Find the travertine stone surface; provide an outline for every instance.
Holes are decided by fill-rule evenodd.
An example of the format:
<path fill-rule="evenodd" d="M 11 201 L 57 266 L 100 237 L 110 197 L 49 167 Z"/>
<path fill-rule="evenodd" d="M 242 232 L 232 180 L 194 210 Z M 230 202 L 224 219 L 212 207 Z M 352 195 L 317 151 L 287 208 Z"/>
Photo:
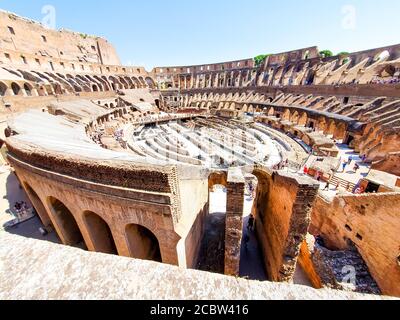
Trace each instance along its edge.
<path fill-rule="evenodd" d="M 316 290 L 311 288 L 289 284 L 249 281 L 210 273 L 182 269 L 172 266 L 137 260 L 110 255 L 91 253 L 68 247 L 51 244 L 47 242 L 28 239 L 0 232 L 0 299 L 155 299 L 233 299 L 237 300 L 252 299 L 387 299 L 379 296 L 363 295 L 346 292 L 327 290 Z"/>

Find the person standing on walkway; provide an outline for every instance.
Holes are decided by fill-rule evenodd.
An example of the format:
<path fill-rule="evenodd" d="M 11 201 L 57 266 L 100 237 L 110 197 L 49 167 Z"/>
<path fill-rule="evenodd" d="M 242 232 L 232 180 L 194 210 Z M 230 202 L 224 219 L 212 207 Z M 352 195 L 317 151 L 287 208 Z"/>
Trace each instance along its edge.
<path fill-rule="evenodd" d="M 347 163 L 345 160 L 342 164 L 342 168 L 343 168 L 342 172 L 345 172 L 345 169 L 347 165 Z"/>
<path fill-rule="evenodd" d="M 324 191 L 329 191 L 330 189 L 330 185 L 329 181 L 328 181 L 324 189 Z"/>
<path fill-rule="evenodd" d="M 249 231 L 253 231 L 254 226 L 254 222 L 255 220 L 253 215 L 251 214 L 249 218 L 247 228 Z"/>
<path fill-rule="evenodd" d="M 351 155 L 348 159 L 348 163 L 346 164 L 350 165 L 352 162 L 353 161 L 353 157 Z"/>

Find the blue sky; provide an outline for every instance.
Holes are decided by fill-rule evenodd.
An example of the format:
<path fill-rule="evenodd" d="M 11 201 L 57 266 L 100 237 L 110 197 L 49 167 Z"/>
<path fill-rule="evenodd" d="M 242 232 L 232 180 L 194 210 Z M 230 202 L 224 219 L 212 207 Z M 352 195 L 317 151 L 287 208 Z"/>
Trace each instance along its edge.
<path fill-rule="evenodd" d="M 56 26 L 105 37 L 115 45 L 123 64 L 143 65 L 149 70 L 155 66 L 203 64 L 253 57 L 263 53 L 276 53 L 316 45 L 321 49 L 329 49 L 334 52 L 347 51 L 355 51 L 399 43 L 400 20 L 398 16 L 400 9 L 400 1 L 395 0 L 204 0 L 69 0 L 0 0 L 0 8 L 40 21 L 45 17 L 41 12 L 44 5 L 53 5 L 56 10 Z"/>

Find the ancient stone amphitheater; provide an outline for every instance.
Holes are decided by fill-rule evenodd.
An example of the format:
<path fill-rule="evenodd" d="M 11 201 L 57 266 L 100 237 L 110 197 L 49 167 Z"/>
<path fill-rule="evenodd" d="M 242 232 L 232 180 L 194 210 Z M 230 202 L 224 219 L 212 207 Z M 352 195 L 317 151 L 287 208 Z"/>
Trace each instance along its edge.
<path fill-rule="evenodd" d="M 50 276 L 45 270 L 50 262 L 57 265 L 51 272 L 67 278 L 77 276 L 66 261 L 82 262 L 79 282 L 85 282 L 100 264 L 102 276 L 111 278 L 116 269 L 139 282 L 153 274 L 166 273 L 165 285 L 185 288 L 181 296 L 164 289 L 159 298 L 218 298 L 218 280 L 227 285 L 226 298 L 299 298 L 302 288 L 292 284 L 296 272 L 300 267 L 312 287 L 322 290 L 303 289 L 306 298 L 367 298 L 348 291 L 400 296 L 400 188 L 400 138 L 400 45 L 325 58 L 313 47 L 268 56 L 259 65 L 252 59 L 196 66 L 157 67 L 150 72 L 141 67 L 122 66 L 114 48 L 104 39 L 63 30 L 57 31 L 45 29 L 39 24 L 7 12 L 0 12 L 0 122 L 4 136 L 1 142 L 9 163 L 46 229 L 56 233 L 62 244 L 108 255 L 102 255 L 25 239 L 1 231 L 0 297 L 43 298 L 89 297 L 124 298 L 118 295 L 81 294 L 73 291 L 80 285 L 70 282 L 70 292 L 59 292 L 55 283 L 48 283 L 48 293 L 26 290 L 31 273 L 16 274 L 14 264 L 29 265 L 46 280 Z M 242 246 L 247 218 L 243 214 L 250 182 L 256 185 L 251 211 L 255 218 L 255 233 L 267 282 L 261 283 L 231 278 L 241 275 L 241 266 L 246 263 Z M 207 235 L 210 231 L 210 194 L 216 185 L 223 185 L 226 193 L 226 212 L 218 230 L 222 240 L 214 251 L 208 250 Z M 350 154 L 354 160 L 362 156 L 363 175 L 338 173 Z M 195 270 L 204 269 L 202 262 L 222 256 L 222 276 Z M 197 282 L 197 287 L 203 281 L 207 290 L 195 293 L 187 291 L 185 284 Z M 127 289 L 126 298 L 155 298 L 150 294 Z M 350 289 L 344 284 L 347 271 L 355 270 L 354 284 Z M 234 288 L 251 288 L 241 295 L 227 293 Z M 157 281 L 149 281 L 157 293 Z M 345 291 L 324 291 L 326 287 Z"/>

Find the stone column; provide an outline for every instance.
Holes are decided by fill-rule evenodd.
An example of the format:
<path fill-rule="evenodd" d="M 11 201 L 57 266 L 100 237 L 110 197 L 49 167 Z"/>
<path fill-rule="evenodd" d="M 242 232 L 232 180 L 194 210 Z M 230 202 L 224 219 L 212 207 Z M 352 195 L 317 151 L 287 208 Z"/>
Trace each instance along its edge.
<path fill-rule="evenodd" d="M 226 220 L 225 233 L 225 248 L 224 271 L 225 275 L 239 276 L 241 247 L 243 228 L 243 217 L 244 199 L 245 181 L 241 171 L 236 169 L 228 171 L 227 194 Z"/>

